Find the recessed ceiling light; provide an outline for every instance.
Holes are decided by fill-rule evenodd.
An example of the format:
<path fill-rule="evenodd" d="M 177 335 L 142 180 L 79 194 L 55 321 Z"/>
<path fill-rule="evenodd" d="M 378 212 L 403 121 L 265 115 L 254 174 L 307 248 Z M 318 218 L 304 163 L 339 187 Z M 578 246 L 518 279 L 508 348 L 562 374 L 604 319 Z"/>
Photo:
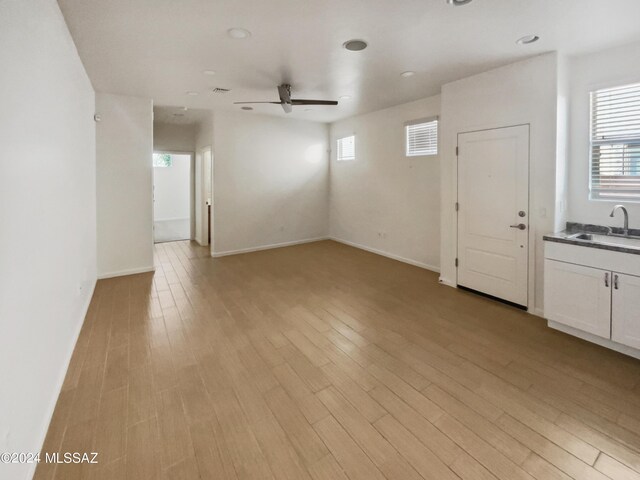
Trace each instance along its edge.
<path fill-rule="evenodd" d="M 188 91 L 187 90 L 186 95 L 191 96 L 195 96 L 199 95 L 199 93 L 195 91 Z"/>
<path fill-rule="evenodd" d="M 470 3 L 473 0 L 447 0 L 447 4 L 457 6 L 462 6 Z"/>
<path fill-rule="evenodd" d="M 405 71 L 400 74 L 402 78 L 407 78 L 415 75 L 415 72 L 413 71 Z"/>
<path fill-rule="evenodd" d="M 519 38 L 516 42 L 517 44 L 522 45 L 526 45 L 531 44 L 537 42 L 540 38 L 539 36 L 535 35 L 529 35 Z"/>
<path fill-rule="evenodd" d="M 253 110 L 253 107 L 248 106 L 244 106 L 240 108 L 243 110 L 249 111 Z"/>
<path fill-rule="evenodd" d="M 349 95 L 344 95 L 339 97 L 339 100 L 347 100 L 351 99 L 351 96 Z"/>
<path fill-rule="evenodd" d="M 228 36 L 234 39 L 245 39 L 251 36 L 251 32 L 245 29 L 241 28 L 232 28 L 227 31 Z"/>
<path fill-rule="evenodd" d="M 344 43 L 343 46 L 346 49 L 352 51 L 360 51 L 364 50 L 368 46 L 366 42 L 362 40 L 361 40 L 353 39 L 355 40 L 350 40 Z"/>
<path fill-rule="evenodd" d="M 212 70 L 204 70 L 203 73 L 205 75 L 212 76 L 216 74 L 216 72 Z"/>

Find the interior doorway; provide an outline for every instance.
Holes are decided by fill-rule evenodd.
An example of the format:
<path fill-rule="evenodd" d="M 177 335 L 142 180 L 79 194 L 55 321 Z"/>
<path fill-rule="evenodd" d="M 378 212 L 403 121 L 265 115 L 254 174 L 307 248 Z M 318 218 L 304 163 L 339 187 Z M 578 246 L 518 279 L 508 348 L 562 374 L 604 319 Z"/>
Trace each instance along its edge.
<path fill-rule="evenodd" d="M 158 243 L 192 239 L 194 228 L 193 223 L 194 219 L 193 210 L 194 205 L 192 172 L 193 155 L 189 153 L 161 152 L 154 152 L 153 158 L 154 184 L 154 200 L 153 204 L 154 222 L 154 242 Z"/>
<path fill-rule="evenodd" d="M 524 307 L 528 307 L 529 221 L 529 125 L 522 125 L 458 134 L 458 237 L 457 284 Z"/>

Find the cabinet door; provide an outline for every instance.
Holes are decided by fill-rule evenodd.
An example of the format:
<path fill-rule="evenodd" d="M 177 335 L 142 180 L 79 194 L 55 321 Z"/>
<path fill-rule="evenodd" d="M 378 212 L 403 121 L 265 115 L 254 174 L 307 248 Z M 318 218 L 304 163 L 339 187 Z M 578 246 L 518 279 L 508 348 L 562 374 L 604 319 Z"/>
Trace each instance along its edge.
<path fill-rule="evenodd" d="M 613 272 L 612 315 L 612 340 L 625 345 L 640 349 L 640 277 L 620 274 Z"/>
<path fill-rule="evenodd" d="M 612 272 L 551 260 L 545 260 L 545 318 L 602 337 L 609 339 L 611 332 L 611 294 Z"/>

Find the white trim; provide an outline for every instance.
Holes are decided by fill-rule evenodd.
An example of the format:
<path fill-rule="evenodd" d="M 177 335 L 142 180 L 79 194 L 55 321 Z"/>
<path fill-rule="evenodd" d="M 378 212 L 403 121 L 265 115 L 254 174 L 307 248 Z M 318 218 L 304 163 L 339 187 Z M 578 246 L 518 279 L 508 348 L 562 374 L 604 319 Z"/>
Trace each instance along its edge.
<path fill-rule="evenodd" d="M 601 346 L 635 358 L 640 360 L 640 350 L 635 349 L 589 333 L 579 330 L 563 324 L 548 320 L 548 327 L 579 338 Z"/>
<path fill-rule="evenodd" d="M 439 278 L 439 283 L 450 287 L 457 288 L 457 284 L 456 282 L 445 278 L 441 276 Z"/>
<path fill-rule="evenodd" d="M 221 252 L 212 252 L 211 256 L 215 258 L 239 254 L 255 252 L 259 251 L 279 248 L 315 242 L 329 239 L 330 238 L 325 236 L 321 237 L 299 240 L 274 244 L 265 245 L 234 250 L 230 250 Z"/>
<path fill-rule="evenodd" d="M 106 273 L 104 274 L 98 275 L 98 279 L 105 279 L 123 276 L 137 274 L 141 273 L 154 272 L 155 270 L 155 265 L 150 267 L 143 267 L 125 270 L 113 272 Z"/>
<path fill-rule="evenodd" d="M 440 268 L 438 267 L 414 260 L 373 248 L 349 241 L 341 239 L 334 237 L 329 237 L 329 239 L 334 241 L 379 255 L 398 261 L 405 263 L 428 270 L 438 273 L 440 272 Z"/>
<path fill-rule="evenodd" d="M 533 314 L 531 315 L 537 316 L 542 318 L 546 318 L 544 316 L 544 312 L 542 308 L 536 308 L 538 307 L 531 309 L 528 310 L 528 313 Z"/>
<path fill-rule="evenodd" d="M 53 398 L 48 410 L 47 419 L 43 427 L 39 443 L 40 447 L 38 451 L 42 450 L 53 416 L 57 402 L 63 387 L 67 372 L 82 328 L 86 319 L 91 302 L 95 291 L 97 281 L 94 281 L 90 291 L 84 301 L 83 309 L 81 309 L 82 317 L 76 328 L 74 335 L 72 336 L 72 340 L 63 369 L 58 379 L 56 389 L 57 393 Z M 37 463 L 32 463 L 25 478 L 31 478 L 34 476 Z"/>

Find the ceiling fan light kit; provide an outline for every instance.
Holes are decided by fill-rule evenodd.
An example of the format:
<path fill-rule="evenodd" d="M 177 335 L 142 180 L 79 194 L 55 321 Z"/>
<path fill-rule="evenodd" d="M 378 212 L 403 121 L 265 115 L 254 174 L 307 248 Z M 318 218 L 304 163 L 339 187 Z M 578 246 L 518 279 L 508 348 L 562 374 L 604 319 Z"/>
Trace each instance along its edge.
<path fill-rule="evenodd" d="M 447 0 L 447 4 L 455 6 L 462 6 L 471 3 L 472 0 Z"/>

